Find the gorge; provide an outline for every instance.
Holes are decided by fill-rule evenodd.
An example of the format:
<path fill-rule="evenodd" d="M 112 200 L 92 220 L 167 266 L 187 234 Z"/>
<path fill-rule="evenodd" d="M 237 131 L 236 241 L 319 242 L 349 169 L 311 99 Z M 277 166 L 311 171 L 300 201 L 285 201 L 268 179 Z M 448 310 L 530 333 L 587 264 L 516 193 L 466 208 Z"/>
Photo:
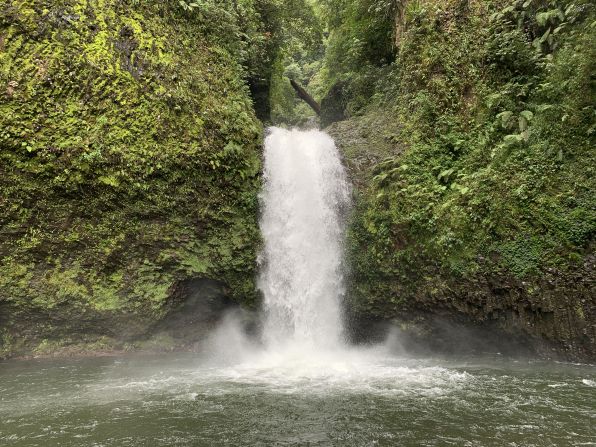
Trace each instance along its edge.
<path fill-rule="evenodd" d="M 264 294 L 260 330 L 247 330 L 245 314 L 229 308 L 219 325 L 205 338 L 198 352 L 72 359 L 15 361 L 0 364 L 0 440 L 7 446 L 63 445 L 271 445 L 404 445 L 471 444 L 497 446 L 513 442 L 519 445 L 581 445 L 591 443 L 595 390 L 594 365 L 515 360 L 496 355 L 465 355 L 444 357 L 412 355 L 401 346 L 401 335 L 394 331 L 378 344 L 352 345 L 344 337 L 342 308 L 345 270 L 343 250 L 350 195 L 347 177 L 332 138 L 321 131 L 270 128 L 265 139 L 261 227 L 264 243 L 260 258 L 259 286 Z"/>
<path fill-rule="evenodd" d="M 227 309 L 238 305 L 253 312 L 262 305 L 255 268 L 261 240 L 258 227 L 263 124 L 313 125 L 314 113 L 294 95 L 290 78 L 306 88 L 321 104 L 321 122 L 335 139 L 354 189 L 345 241 L 347 337 L 360 342 L 382 339 L 388 327 L 399 327 L 405 339 L 434 351 L 445 351 L 464 340 L 497 340 L 468 347 L 473 351 L 518 352 L 550 358 L 593 360 L 596 347 L 593 238 L 595 225 L 593 104 L 594 8 L 589 1 L 508 2 L 323 0 L 319 2 L 266 0 L 181 2 L 5 0 L 0 6 L 0 81 L 6 86 L 0 105 L 0 179 L 2 214 L 0 218 L 0 357 L 70 355 L 143 350 L 194 350 Z"/>

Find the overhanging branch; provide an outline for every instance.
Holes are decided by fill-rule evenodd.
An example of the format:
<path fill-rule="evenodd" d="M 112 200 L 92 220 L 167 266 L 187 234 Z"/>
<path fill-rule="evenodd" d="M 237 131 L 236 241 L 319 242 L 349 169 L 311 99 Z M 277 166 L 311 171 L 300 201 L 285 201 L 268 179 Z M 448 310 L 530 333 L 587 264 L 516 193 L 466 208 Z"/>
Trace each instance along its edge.
<path fill-rule="evenodd" d="M 314 110 L 317 115 L 320 115 L 321 111 L 321 108 L 317 101 L 302 87 L 298 83 L 292 79 L 290 79 L 290 83 L 296 92 L 299 97 L 303 100 Z"/>

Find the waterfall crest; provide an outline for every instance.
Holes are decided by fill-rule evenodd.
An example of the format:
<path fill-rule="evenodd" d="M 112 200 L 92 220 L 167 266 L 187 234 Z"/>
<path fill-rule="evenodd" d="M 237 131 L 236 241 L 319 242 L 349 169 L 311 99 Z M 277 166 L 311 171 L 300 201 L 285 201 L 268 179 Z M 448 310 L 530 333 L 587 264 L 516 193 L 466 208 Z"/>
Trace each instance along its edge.
<path fill-rule="evenodd" d="M 331 348 L 342 344 L 342 332 L 341 299 L 344 292 L 343 275 L 343 245 L 344 233 L 343 212 L 349 206 L 350 188 L 338 151 L 331 137 L 324 132 L 313 130 L 288 130 L 274 127 L 269 129 L 264 148 L 264 186 L 261 194 L 262 210 L 260 226 L 264 241 L 264 247 L 259 260 L 261 266 L 258 284 L 264 295 L 264 340 L 268 347 L 294 343 Z"/>

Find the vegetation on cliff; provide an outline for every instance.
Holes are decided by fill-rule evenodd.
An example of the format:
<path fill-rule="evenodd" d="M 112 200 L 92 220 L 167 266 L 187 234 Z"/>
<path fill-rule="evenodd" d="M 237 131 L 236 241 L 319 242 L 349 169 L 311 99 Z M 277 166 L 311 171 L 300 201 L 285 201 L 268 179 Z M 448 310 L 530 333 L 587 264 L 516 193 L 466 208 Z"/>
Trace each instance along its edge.
<path fill-rule="evenodd" d="M 260 152 L 263 122 L 294 124 L 314 119 L 313 113 L 295 96 L 290 79 L 306 87 L 322 104 L 322 122 L 339 141 L 355 184 L 356 202 L 347 242 L 351 266 L 351 308 L 364 315 L 389 319 L 410 307 L 451 309 L 479 320 L 493 319 L 538 336 L 565 343 L 568 350 L 586 353 L 596 345 L 593 287 L 596 214 L 594 174 L 596 11 L 590 0 L 288 0 L 171 0 L 0 0 L 0 351 L 0 355 L 76 339 L 96 343 L 106 336 L 132 340 L 147 334 L 184 299 L 183 294 L 199 278 L 216 280 L 227 295 L 247 303 L 254 303 Z"/>
<path fill-rule="evenodd" d="M 215 278 L 228 286 L 228 294 L 249 302 L 254 299 L 254 261 L 259 238 L 256 224 L 262 126 L 255 117 L 247 83 L 261 75 L 259 62 L 275 52 L 254 2 L 201 2 L 201 11 L 191 11 L 175 2 L 107 0 L 2 0 L 0 6 L 0 209 L 0 353 L 17 352 L 22 345 L 50 345 L 53 339 L 94 342 L 100 336 L 131 338 L 142 335 L 174 305 L 170 290 L 178 281 L 194 277 Z"/>
<path fill-rule="evenodd" d="M 592 2 L 579 0 L 559 1 L 392 1 L 382 2 L 329 0 L 329 11 L 342 11 L 329 19 L 331 30 L 326 62 L 329 85 L 340 85 L 328 99 L 344 105 L 343 115 L 353 117 L 330 128 L 342 145 L 359 187 L 350 240 L 354 292 L 353 303 L 363 312 L 385 318 L 407 307 L 452 308 L 479 319 L 502 319 L 504 325 L 522 326 L 531 334 L 563 342 L 570 351 L 587 352 L 594 349 L 594 302 L 590 292 L 594 277 L 593 245 L 596 223 L 594 137 L 596 131 L 594 79 L 596 55 L 596 12 Z M 338 9 L 339 2 L 349 6 Z"/>

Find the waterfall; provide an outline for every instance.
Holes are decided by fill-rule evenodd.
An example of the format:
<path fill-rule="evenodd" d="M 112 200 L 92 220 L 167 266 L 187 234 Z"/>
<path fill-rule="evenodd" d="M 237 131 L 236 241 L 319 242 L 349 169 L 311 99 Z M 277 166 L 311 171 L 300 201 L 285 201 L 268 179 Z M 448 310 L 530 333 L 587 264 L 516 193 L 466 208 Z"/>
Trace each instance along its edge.
<path fill-rule="evenodd" d="M 262 213 L 260 224 L 264 245 L 260 258 L 259 286 L 264 296 L 264 341 L 269 346 L 296 344 L 332 348 L 342 345 L 342 332 L 341 299 L 344 292 L 343 275 L 343 250 L 344 228 L 342 216 L 349 204 L 350 190 L 335 142 L 326 133 L 314 130 L 289 130 L 273 127 L 268 130 L 264 151 L 264 187 L 261 195 Z"/>

